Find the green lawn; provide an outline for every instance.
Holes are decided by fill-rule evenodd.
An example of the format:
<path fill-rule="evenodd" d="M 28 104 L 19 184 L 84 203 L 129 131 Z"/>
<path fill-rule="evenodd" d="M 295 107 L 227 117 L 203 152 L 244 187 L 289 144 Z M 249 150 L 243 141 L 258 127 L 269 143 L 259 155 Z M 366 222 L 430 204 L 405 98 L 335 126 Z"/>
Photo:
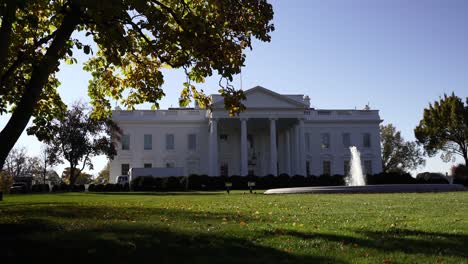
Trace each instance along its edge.
<path fill-rule="evenodd" d="M 314 262 L 347 263 L 468 263 L 468 192 L 411 194 L 292 195 L 270 196 L 255 194 L 210 192 L 206 193 L 122 193 L 118 194 L 84 193 L 21 195 L 6 196 L 0 204 L 0 260 L 15 259 L 35 257 L 36 261 L 47 255 L 47 261 L 76 262 L 80 261 L 110 263 L 127 263 L 140 261 L 158 263 L 309 263 Z"/>

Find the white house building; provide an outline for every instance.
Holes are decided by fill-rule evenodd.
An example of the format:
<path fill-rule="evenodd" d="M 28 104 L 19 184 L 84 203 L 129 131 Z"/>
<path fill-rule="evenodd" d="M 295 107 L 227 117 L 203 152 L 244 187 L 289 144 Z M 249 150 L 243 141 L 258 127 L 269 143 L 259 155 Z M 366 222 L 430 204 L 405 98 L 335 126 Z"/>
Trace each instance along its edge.
<path fill-rule="evenodd" d="M 244 92 L 247 99 L 243 102 L 247 109 L 238 116 L 230 117 L 224 107 L 223 98 L 219 95 L 212 95 L 213 105 L 212 110 L 193 108 L 171 108 L 167 110 L 137 110 L 131 111 L 113 110 L 113 119 L 123 131 L 123 135 L 118 145 L 118 153 L 111 163 L 110 177 L 113 183 L 117 177 L 128 173 L 129 168 L 180 167 L 186 176 L 191 174 L 224 175 L 278 175 L 283 173 L 294 175 L 348 174 L 350 164 L 350 146 L 356 146 L 361 153 L 362 167 L 367 174 L 381 173 L 381 155 L 379 125 L 382 121 L 377 110 L 325 110 L 311 108 L 309 96 L 280 94 L 258 86 Z"/>

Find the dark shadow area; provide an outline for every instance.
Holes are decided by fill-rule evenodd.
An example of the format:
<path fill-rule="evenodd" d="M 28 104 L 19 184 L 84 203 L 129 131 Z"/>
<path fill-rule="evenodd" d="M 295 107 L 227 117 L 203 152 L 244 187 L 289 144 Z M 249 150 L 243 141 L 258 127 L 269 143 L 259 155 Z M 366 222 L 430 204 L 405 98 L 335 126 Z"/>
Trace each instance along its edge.
<path fill-rule="evenodd" d="M 468 252 L 466 246 L 468 243 L 468 235 L 462 234 L 453 234 L 402 229 L 395 228 L 385 232 L 379 231 L 367 231 L 357 230 L 356 233 L 366 236 L 366 238 L 356 237 L 344 235 L 317 233 L 307 233 L 289 230 L 278 230 L 271 232 L 265 232 L 265 236 L 276 236 L 281 235 L 292 236 L 304 239 L 321 239 L 334 242 L 356 245 L 372 249 L 376 249 L 383 252 L 400 252 L 408 254 L 420 254 L 436 256 L 451 256 L 468 258 Z"/>
<path fill-rule="evenodd" d="M 105 195 L 141 195 L 162 196 L 179 196 L 177 195 L 186 196 L 194 195 L 199 196 L 205 196 L 220 195 L 224 195 L 227 193 L 217 192 L 201 192 L 191 191 L 189 192 L 90 192 L 90 194 Z"/>
<path fill-rule="evenodd" d="M 50 203 L 46 204 L 40 203 L 37 204 L 29 203 L 30 206 L 26 209 L 20 206 L 8 205 L 8 217 L 24 219 L 37 219 L 41 218 L 54 217 L 77 221 L 84 220 L 97 220 L 101 221 L 114 220 L 124 220 L 128 221 L 135 220 L 144 220 L 151 217 L 154 219 L 160 216 L 171 220 L 184 221 L 208 221 L 213 220 L 220 221 L 224 218 L 231 220 L 253 221 L 254 219 L 247 215 L 239 215 L 233 212 L 225 212 L 221 213 L 179 209 L 159 208 L 132 206 L 133 205 L 119 206 L 111 205 L 107 206 L 103 205 L 97 206 L 87 206 L 75 204 L 57 203 Z"/>
<path fill-rule="evenodd" d="M 164 228 L 135 226 L 137 227 L 106 225 L 98 230 L 61 231 L 56 225 L 47 221 L 26 221 L 14 224 L 0 225 L 0 258 L 7 263 L 44 259 L 49 263 L 53 262 L 120 263 L 137 263 L 141 261 L 156 263 L 308 263 L 347 263 L 337 259 L 319 256 L 301 256 L 256 244 L 248 240 L 223 235 L 193 232 L 188 233 L 172 232 Z"/>

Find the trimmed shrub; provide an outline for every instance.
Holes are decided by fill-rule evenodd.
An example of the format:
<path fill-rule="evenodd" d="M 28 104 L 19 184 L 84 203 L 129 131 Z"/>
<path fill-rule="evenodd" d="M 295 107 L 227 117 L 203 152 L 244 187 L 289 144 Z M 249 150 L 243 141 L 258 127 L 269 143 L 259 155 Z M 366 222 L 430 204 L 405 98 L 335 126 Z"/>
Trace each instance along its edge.
<path fill-rule="evenodd" d="M 70 191 L 70 186 L 64 183 L 62 183 L 58 185 L 54 185 L 52 189 L 52 192 L 66 192 Z"/>
<path fill-rule="evenodd" d="M 289 186 L 294 187 L 304 187 L 308 186 L 307 180 L 306 177 L 299 175 L 295 175 L 290 178 Z"/>
<path fill-rule="evenodd" d="M 83 192 L 85 191 L 85 187 L 84 184 L 80 184 L 82 185 L 73 185 L 68 188 L 70 188 L 69 190 L 73 192 Z"/>
<path fill-rule="evenodd" d="M 317 185 L 320 186 L 341 186 L 345 185 L 345 177 L 342 175 L 337 175 L 339 174 L 331 175 L 326 174 L 319 176 L 317 179 Z"/>
<path fill-rule="evenodd" d="M 417 183 L 426 184 L 446 184 L 450 183 L 448 181 L 443 174 L 439 173 L 423 172 L 425 173 L 419 173 L 416 177 L 416 181 Z"/>
<path fill-rule="evenodd" d="M 31 191 L 34 193 L 39 193 L 50 192 L 50 188 L 48 184 L 36 184 L 31 187 Z"/>
<path fill-rule="evenodd" d="M 381 173 L 370 176 L 367 176 L 366 183 L 367 184 L 372 185 L 372 184 L 376 185 L 383 184 L 415 184 L 419 182 L 408 173 L 388 172 L 389 173 L 383 172 Z"/>
<path fill-rule="evenodd" d="M 96 191 L 95 188 L 96 190 L 96 185 L 94 184 L 90 184 L 88 187 L 88 191 L 91 192 L 95 192 Z"/>
<path fill-rule="evenodd" d="M 172 177 L 168 177 L 164 178 L 163 182 L 164 182 L 162 190 L 163 189 L 169 191 L 180 191 L 185 190 L 185 186 L 182 182 L 182 181 L 184 177 L 178 177 L 170 176 Z"/>
<path fill-rule="evenodd" d="M 454 176 L 453 183 L 458 184 L 462 184 L 466 186 L 468 186 L 468 167 L 463 164 L 458 164 L 457 166 L 453 166 L 451 172 L 453 178 Z"/>
<path fill-rule="evenodd" d="M 147 176 L 148 177 L 138 177 L 132 180 L 131 186 L 133 191 L 152 191 L 161 190 L 163 186 L 163 182 L 162 178 L 151 177 Z"/>

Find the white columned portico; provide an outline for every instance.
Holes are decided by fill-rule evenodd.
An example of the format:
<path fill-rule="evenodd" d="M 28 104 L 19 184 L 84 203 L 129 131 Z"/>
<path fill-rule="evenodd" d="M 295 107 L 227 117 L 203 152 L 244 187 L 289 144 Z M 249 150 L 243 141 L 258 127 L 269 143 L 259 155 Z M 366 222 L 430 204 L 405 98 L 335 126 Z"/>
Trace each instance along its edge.
<path fill-rule="evenodd" d="M 270 118 L 270 174 L 277 176 L 277 153 L 276 134 L 276 118 Z"/>
<path fill-rule="evenodd" d="M 284 142 L 285 146 L 285 161 L 286 173 L 289 175 L 291 175 L 291 163 L 290 138 L 290 134 L 289 130 L 286 130 L 285 133 L 285 138 Z"/>
<path fill-rule="evenodd" d="M 300 158 L 298 159 L 300 163 L 299 167 L 300 173 L 298 174 L 305 176 L 307 176 L 306 170 L 305 153 L 305 134 L 304 123 L 304 119 L 300 118 L 302 119 L 299 119 L 299 138 Z"/>
<path fill-rule="evenodd" d="M 217 125 L 217 119 L 213 118 L 210 121 L 209 150 L 209 172 L 210 176 L 218 176 L 218 146 Z"/>
<path fill-rule="evenodd" d="M 240 166 L 241 170 L 240 175 L 243 176 L 247 176 L 248 174 L 248 151 L 247 146 L 248 148 L 247 135 L 247 118 L 242 118 L 240 119 L 241 123 L 241 141 L 240 139 L 241 149 L 241 162 Z"/>

